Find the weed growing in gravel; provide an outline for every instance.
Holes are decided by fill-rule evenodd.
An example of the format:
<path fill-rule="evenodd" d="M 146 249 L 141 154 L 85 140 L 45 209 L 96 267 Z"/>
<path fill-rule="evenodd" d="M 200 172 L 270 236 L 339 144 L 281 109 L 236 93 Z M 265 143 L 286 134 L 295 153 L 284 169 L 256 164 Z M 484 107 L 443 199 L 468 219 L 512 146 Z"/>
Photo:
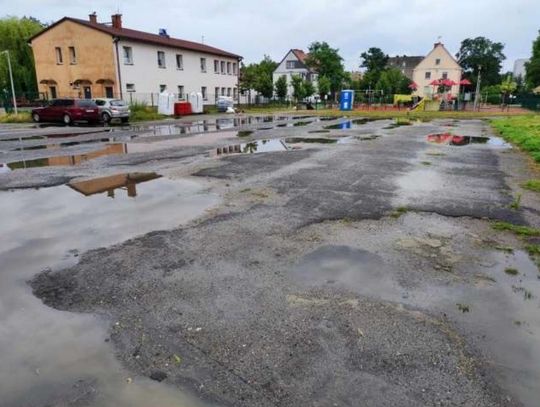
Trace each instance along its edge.
<path fill-rule="evenodd" d="M 522 195 L 520 192 L 514 199 L 512 203 L 510 204 L 510 208 L 515 210 L 519 210 L 520 208 L 521 197 Z"/>
<path fill-rule="evenodd" d="M 527 189 L 536 192 L 540 192 L 540 179 L 532 179 L 527 181 L 521 185 L 524 189 Z"/>
<path fill-rule="evenodd" d="M 245 130 L 241 130 L 243 131 L 238 131 L 237 136 L 242 138 L 250 136 L 253 132 L 254 131 Z"/>
<path fill-rule="evenodd" d="M 439 152 L 427 152 L 426 155 L 433 156 L 445 156 L 446 154 Z"/>
<path fill-rule="evenodd" d="M 507 268 L 503 271 L 507 274 L 510 275 L 515 276 L 519 274 L 518 270 L 514 268 Z"/>
<path fill-rule="evenodd" d="M 425 166 L 430 166 L 432 163 L 428 161 L 421 161 L 421 164 Z"/>
<path fill-rule="evenodd" d="M 525 246 L 525 250 L 527 251 L 529 255 L 534 256 L 540 256 L 540 245 L 536 244 L 529 244 Z"/>
<path fill-rule="evenodd" d="M 501 251 L 508 253 L 513 253 L 514 251 L 515 250 L 511 247 L 507 246 L 495 246 L 495 249 Z"/>
<path fill-rule="evenodd" d="M 456 303 L 458 304 L 456 304 L 460 312 L 466 313 L 470 312 L 470 306 L 466 304 Z"/>
<path fill-rule="evenodd" d="M 499 221 L 492 224 L 493 229 L 501 231 L 509 231 L 517 234 L 515 235 L 532 237 L 533 236 L 540 236 L 540 229 L 532 228 L 533 227 L 515 225 L 507 222 Z"/>
<path fill-rule="evenodd" d="M 394 212 L 392 212 L 390 216 L 394 218 L 398 218 L 409 211 L 410 210 L 406 207 L 397 207 Z"/>

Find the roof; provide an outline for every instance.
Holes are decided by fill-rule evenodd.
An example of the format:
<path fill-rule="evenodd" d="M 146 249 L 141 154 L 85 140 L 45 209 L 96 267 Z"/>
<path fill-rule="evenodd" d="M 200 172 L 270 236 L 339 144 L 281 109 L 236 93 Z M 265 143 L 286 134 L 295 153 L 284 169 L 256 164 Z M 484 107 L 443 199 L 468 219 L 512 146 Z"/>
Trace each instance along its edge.
<path fill-rule="evenodd" d="M 309 54 L 306 54 L 303 50 L 297 49 L 291 49 L 291 50 L 296 57 L 297 57 L 299 61 L 305 64 L 305 61 Z"/>
<path fill-rule="evenodd" d="M 405 63 L 405 67 L 409 68 L 413 68 L 421 62 L 424 58 L 423 56 L 410 56 L 402 55 L 404 56 L 399 56 L 389 57 L 388 60 L 388 65 L 393 66 L 399 67 L 403 67 L 403 63 Z"/>
<path fill-rule="evenodd" d="M 185 40 L 162 36 L 145 32 L 122 27 L 123 28 L 115 28 L 109 25 L 98 23 L 93 23 L 89 21 L 70 17 L 64 17 L 30 38 L 30 42 L 52 28 L 66 21 L 70 21 L 111 35 L 112 36 L 133 41 L 165 46 L 173 48 L 177 48 L 189 50 L 238 59 L 243 58 L 236 54 L 200 43 Z"/>
<path fill-rule="evenodd" d="M 441 49 L 445 52 L 451 61 L 460 69 L 462 69 L 462 68 L 457 60 L 446 48 L 442 42 L 439 42 L 435 43 L 433 48 L 428 54 L 421 62 L 421 63 L 429 57 L 436 50 L 440 48 Z M 415 69 L 416 70 L 420 64 L 419 63 Z"/>

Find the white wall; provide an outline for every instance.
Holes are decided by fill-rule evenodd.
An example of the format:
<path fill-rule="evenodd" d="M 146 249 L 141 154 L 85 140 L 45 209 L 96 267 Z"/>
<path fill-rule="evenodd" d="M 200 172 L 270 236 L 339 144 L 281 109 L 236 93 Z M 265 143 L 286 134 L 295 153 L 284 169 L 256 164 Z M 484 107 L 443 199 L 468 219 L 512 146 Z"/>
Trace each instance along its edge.
<path fill-rule="evenodd" d="M 177 94 L 179 85 L 184 86 L 184 93 L 201 92 L 201 87 L 206 86 L 208 95 L 205 104 L 215 104 L 215 87 L 225 88 L 226 94 L 230 87 L 232 96 L 238 84 L 239 63 L 237 59 L 208 54 L 182 49 L 178 49 L 131 41 L 121 40 L 118 44 L 119 60 L 123 98 L 127 100 L 134 100 L 151 102 L 150 94 L 154 93 L 154 103 L 161 84 L 166 85 L 168 91 Z M 231 74 L 214 73 L 214 59 L 231 63 Z M 124 64 L 123 49 L 124 45 L 132 48 L 133 65 Z M 165 51 L 166 68 L 158 67 L 157 51 Z M 183 70 L 177 69 L 176 54 L 181 54 L 183 58 Z M 200 71 L 200 57 L 206 58 L 206 73 Z M 135 92 L 131 93 L 127 91 L 127 84 L 135 84 Z M 236 63 L 236 76 L 233 72 L 232 63 Z"/>

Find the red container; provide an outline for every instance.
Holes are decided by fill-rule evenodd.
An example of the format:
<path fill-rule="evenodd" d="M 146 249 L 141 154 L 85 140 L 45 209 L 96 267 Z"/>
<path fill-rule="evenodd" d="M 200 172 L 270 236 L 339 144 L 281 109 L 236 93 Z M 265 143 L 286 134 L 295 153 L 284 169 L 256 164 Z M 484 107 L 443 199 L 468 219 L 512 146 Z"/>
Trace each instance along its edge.
<path fill-rule="evenodd" d="M 188 102 L 182 101 L 184 102 L 178 102 L 174 104 L 174 112 L 175 116 L 182 116 L 191 115 L 192 113 L 191 104 Z"/>

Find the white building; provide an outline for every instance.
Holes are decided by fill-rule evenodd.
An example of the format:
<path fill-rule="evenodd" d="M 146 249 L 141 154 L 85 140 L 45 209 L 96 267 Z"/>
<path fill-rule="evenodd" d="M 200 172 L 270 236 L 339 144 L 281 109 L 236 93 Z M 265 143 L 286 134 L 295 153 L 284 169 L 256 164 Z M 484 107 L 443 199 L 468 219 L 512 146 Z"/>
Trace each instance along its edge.
<path fill-rule="evenodd" d="M 287 98 L 292 98 L 293 93 L 292 82 L 292 76 L 297 75 L 301 76 L 302 78 L 313 82 L 316 87 L 317 83 L 317 74 L 304 63 L 308 55 L 299 49 L 290 49 L 273 73 L 273 81 L 274 85 L 279 78 L 283 76 L 286 78 L 288 87 L 287 94 Z"/>
<path fill-rule="evenodd" d="M 513 77 L 517 79 L 518 77 L 525 78 L 525 72 L 526 74 L 525 68 L 525 64 L 530 61 L 529 60 L 529 59 L 522 58 L 516 60 L 513 67 Z"/>

